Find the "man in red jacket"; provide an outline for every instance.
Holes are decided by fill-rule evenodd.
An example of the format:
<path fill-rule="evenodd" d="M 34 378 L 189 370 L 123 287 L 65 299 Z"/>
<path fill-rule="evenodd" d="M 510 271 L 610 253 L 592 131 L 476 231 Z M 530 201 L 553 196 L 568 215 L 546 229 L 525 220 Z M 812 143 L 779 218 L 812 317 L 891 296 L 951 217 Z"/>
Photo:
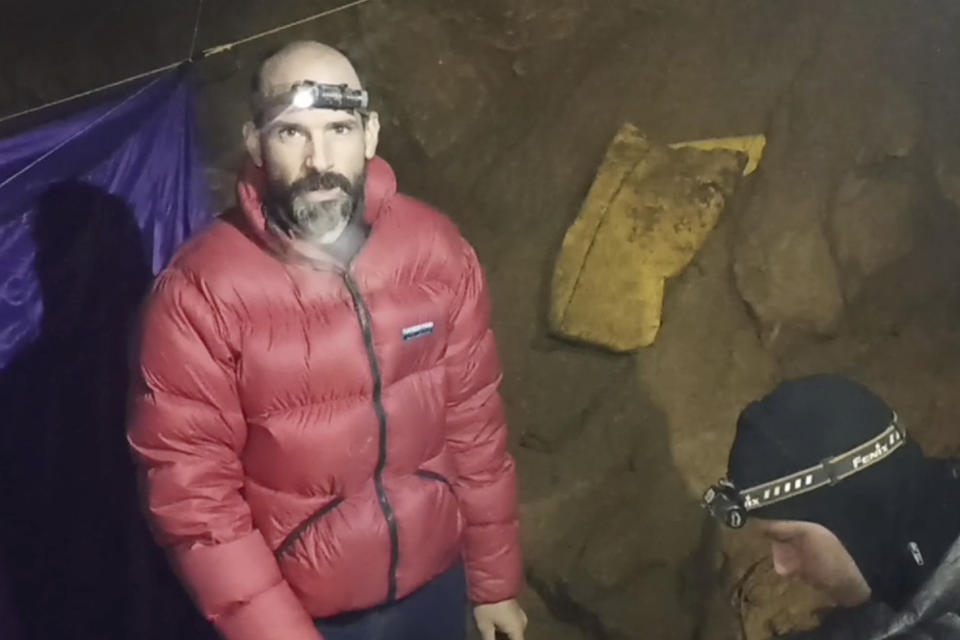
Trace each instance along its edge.
<path fill-rule="evenodd" d="M 477 256 L 449 220 L 423 204 L 397 193 L 393 170 L 375 154 L 380 126 L 352 66 L 339 52 L 315 42 L 291 44 L 264 62 L 254 81 L 254 119 L 243 129 L 249 157 L 238 182 L 238 205 L 183 247 L 156 284 L 145 310 L 129 440 L 144 473 L 149 510 L 156 532 L 201 610 L 228 640 L 454 640 L 464 637 L 468 597 L 484 640 L 493 640 L 496 631 L 522 640 L 527 618 L 514 599 L 522 584 L 513 460 L 506 451 L 506 427 L 498 387 L 502 376 L 489 323 L 490 304 Z"/>

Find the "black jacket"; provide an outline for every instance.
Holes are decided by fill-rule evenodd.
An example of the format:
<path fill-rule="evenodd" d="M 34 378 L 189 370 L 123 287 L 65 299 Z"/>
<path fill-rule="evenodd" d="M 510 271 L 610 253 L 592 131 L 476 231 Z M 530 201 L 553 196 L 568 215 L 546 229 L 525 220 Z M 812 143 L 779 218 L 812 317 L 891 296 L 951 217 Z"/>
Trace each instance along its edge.
<path fill-rule="evenodd" d="M 848 610 L 839 610 L 828 616 L 823 625 L 816 630 L 790 635 L 791 640 L 960 640 L 960 537 L 948 550 L 939 565 L 902 610 L 896 611 L 881 603 L 873 602 Z"/>

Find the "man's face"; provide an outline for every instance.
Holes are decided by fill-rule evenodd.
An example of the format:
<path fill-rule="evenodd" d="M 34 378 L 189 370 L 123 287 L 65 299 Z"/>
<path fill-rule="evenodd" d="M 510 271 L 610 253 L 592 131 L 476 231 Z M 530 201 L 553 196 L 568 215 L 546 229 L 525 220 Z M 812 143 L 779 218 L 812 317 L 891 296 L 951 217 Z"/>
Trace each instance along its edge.
<path fill-rule="evenodd" d="M 756 519 L 753 525 L 770 543 L 773 565 L 777 574 L 784 577 L 794 576 L 833 599 L 838 605 L 848 607 L 863 603 L 870 597 L 870 589 L 853 559 L 840 541 L 831 531 L 816 523 L 797 521 Z"/>
<path fill-rule="evenodd" d="M 362 212 L 356 210 L 362 205 L 368 142 L 365 124 L 359 114 L 349 111 L 322 109 L 289 110 L 259 128 L 260 151 L 269 182 L 269 206 L 275 209 L 271 214 L 282 217 L 280 223 L 290 232 L 306 240 L 326 244 L 336 240 L 353 216 Z"/>

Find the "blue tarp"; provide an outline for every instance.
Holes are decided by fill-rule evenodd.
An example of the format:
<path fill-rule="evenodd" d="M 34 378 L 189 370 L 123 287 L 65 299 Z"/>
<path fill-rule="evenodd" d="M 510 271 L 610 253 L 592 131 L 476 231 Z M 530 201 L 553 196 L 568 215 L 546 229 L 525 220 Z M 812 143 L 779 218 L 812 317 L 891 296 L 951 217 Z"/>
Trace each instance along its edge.
<path fill-rule="evenodd" d="M 179 71 L 148 82 L 121 99 L 0 142 L 0 488 L 0 579 L 23 638 L 149 639 L 198 637 L 186 629 L 189 608 L 147 535 L 139 510 L 133 469 L 124 436 L 130 345 L 138 306 L 154 274 L 167 262 L 178 245 L 208 217 L 207 193 L 198 156 L 189 82 Z"/>
<path fill-rule="evenodd" d="M 82 232 L 97 216 L 96 210 L 76 211 L 71 190 L 86 187 L 94 209 L 98 207 L 95 191 L 114 198 L 129 210 L 128 226 L 135 225 L 141 237 L 138 254 L 125 257 L 147 263 L 156 274 L 182 240 L 207 216 L 207 193 L 196 149 L 189 85 L 182 73 L 160 77 L 118 103 L 98 106 L 74 117 L 0 142 L 0 317 L 0 369 L 17 350 L 37 335 L 44 306 L 42 283 L 35 267 L 38 257 L 38 236 L 46 225 L 54 235 L 58 226 L 76 232 L 73 237 L 56 238 L 62 257 L 40 256 L 45 260 L 69 262 L 75 254 L 98 251 L 96 243 L 116 238 L 116 234 L 98 238 Z M 83 220 L 64 220 L 79 215 Z"/>

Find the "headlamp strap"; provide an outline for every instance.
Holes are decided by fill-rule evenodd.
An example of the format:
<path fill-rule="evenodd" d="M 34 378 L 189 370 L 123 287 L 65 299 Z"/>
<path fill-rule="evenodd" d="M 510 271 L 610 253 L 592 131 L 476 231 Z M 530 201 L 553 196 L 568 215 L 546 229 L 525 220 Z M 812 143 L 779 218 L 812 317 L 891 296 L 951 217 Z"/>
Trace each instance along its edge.
<path fill-rule="evenodd" d="M 885 459 L 905 443 L 905 433 L 899 423 L 898 416 L 894 413 L 891 423 L 882 433 L 862 444 L 837 456 L 825 460 L 820 464 L 739 492 L 745 510 L 752 511 L 803 494 L 828 485 L 835 485 L 847 477 L 863 470 Z"/>

